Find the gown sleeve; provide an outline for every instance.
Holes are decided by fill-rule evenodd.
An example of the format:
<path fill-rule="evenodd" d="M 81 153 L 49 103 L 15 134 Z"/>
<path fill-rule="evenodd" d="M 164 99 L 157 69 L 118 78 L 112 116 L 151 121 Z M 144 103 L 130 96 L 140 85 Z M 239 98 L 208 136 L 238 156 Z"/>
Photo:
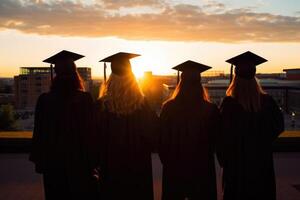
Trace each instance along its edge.
<path fill-rule="evenodd" d="M 89 165 L 89 169 L 94 169 L 97 165 L 98 161 L 96 137 L 95 117 L 95 113 L 93 101 L 91 96 L 89 93 L 85 93 L 84 99 L 82 105 L 84 105 L 83 112 L 82 122 L 81 123 L 83 124 L 82 129 L 83 138 L 84 142 L 85 150 Z"/>
<path fill-rule="evenodd" d="M 158 152 L 159 134 L 159 122 L 158 117 L 154 110 L 153 111 L 146 100 L 145 101 L 142 111 L 143 112 L 142 114 L 144 118 L 142 127 L 143 127 L 144 131 L 143 129 L 145 139 L 149 145 L 151 150 L 151 152 L 155 153 Z"/>
<path fill-rule="evenodd" d="M 33 162 L 35 165 L 35 171 L 38 173 L 42 173 L 41 163 L 42 149 L 42 130 L 43 120 L 44 120 L 42 116 L 43 111 L 45 94 L 43 94 L 38 98 L 37 103 L 35 108 L 34 123 L 34 127 L 32 139 L 31 151 L 29 156 L 29 160 Z"/>
<path fill-rule="evenodd" d="M 169 140 L 169 134 L 170 130 L 169 129 L 170 123 L 168 119 L 169 114 L 170 110 L 170 102 L 167 102 L 162 108 L 159 119 L 159 134 L 160 132 L 159 138 L 158 151 L 160 159 L 163 165 L 166 161 L 167 157 L 168 157 L 166 152 L 167 152 L 168 145 L 167 143 Z"/>
<path fill-rule="evenodd" d="M 231 105 L 231 101 L 230 97 L 225 97 L 220 107 L 220 125 L 219 132 L 217 136 L 216 143 L 216 153 L 218 161 L 221 167 L 225 166 L 224 165 L 224 161 L 225 145 L 227 131 L 229 130 L 233 131 L 232 128 L 232 123 L 234 119 L 233 118 Z"/>
<path fill-rule="evenodd" d="M 106 128 L 107 122 L 107 117 L 108 119 L 107 113 L 104 107 L 103 102 L 101 99 L 99 99 L 95 102 L 94 106 L 94 110 L 95 122 L 94 126 L 95 130 L 96 144 L 97 148 L 95 152 L 97 156 L 96 164 L 101 168 L 105 166 L 106 162 L 108 140 L 107 139 L 107 132 Z"/>
<path fill-rule="evenodd" d="M 266 121 L 270 121 L 268 122 L 269 126 L 269 135 L 271 139 L 272 143 L 284 130 L 284 120 L 283 115 L 281 111 L 276 103 L 272 97 L 268 95 L 268 103 L 266 111 L 269 114 L 266 114 Z"/>
<path fill-rule="evenodd" d="M 212 105 L 211 112 L 212 115 L 211 120 L 211 128 L 210 126 L 211 137 L 212 149 L 213 147 L 212 151 L 215 153 L 217 153 L 217 148 L 218 140 L 220 133 L 220 117 L 220 113 L 218 107 L 216 105 Z"/>

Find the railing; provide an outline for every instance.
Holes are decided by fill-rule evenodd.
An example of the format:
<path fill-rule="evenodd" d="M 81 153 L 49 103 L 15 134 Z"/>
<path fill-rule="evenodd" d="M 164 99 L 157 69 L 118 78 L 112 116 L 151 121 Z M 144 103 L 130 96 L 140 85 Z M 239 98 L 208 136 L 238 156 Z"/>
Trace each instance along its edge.
<path fill-rule="evenodd" d="M 282 86 L 262 86 L 265 91 L 274 98 L 280 108 L 284 114 L 285 124 L 286 130 L 295 130 L 300 131 L 300 87 Z M 219 106 L 226 95 L 226 91 L 228 86 L 221 85 L 223 86 L 213 85 L 204 85 L 208 92 L 211 101 Z M 164 85 L 164 101 L 168 98 L 175 88 L 174 86 Z"/>
<path fill-rule="evenodd" d="M 280 86 L 263 86 L 263 89 L 274 98 L 277 103 L 285 113 L 289 114 L 293 112 L 296 113 L 300 113 L 300 87 Z M 228 87 L 226 86 L 206 86 L 205 88 L 207 89 L 211 99 L 213 102 L 219 105 L 224 97 L 225 97 L 226 91 Z"/>

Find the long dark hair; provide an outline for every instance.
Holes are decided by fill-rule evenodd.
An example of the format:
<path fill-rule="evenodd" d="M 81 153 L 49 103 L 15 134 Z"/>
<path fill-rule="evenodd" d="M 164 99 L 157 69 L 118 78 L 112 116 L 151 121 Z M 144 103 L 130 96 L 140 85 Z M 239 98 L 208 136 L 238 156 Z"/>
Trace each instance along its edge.
<path fill-rule="evenodd" d="M 245 79 L 242 78 L 238 76 L 234 76 L 233 80 L 230 85 L 226 92 L 226 95 L 234 98 L 241 104 L 244 109 L 245 110 L 249 112 L 256 112 L 260 111 L 261 107 L 261 96 L 262 94 L 266 94 L 259 83 L 255 77 L 254 78 L 249 80 Z"/>
<path fill-rule="evenodd" d="M 172 95 L 168 100 L 164 102 L 164 104 L 171 100 L 175 100 L 185 104 L 194 103 L 201 103 L 205 101 L 210 102 L 209 96 L 206 89 L 202 86 L 200 76 L 199 79 L 198 79 L 190 81 L 191 80 L 184 80 L 183 75 L 182 78 L 176 87 Z"/>
<path fill-rule="evenodd" d="M 71 61 L 65 61 L 63 62 L 57 63 L 55 66 L 55 71 L 56 75 L 52 82 L 50 90 L 55 92 L 59 92 L 63 94 L 69 94 L 75 91 L 84 91 L 84 85 L 81 77 L 76 68 L 75 62 Z"/>

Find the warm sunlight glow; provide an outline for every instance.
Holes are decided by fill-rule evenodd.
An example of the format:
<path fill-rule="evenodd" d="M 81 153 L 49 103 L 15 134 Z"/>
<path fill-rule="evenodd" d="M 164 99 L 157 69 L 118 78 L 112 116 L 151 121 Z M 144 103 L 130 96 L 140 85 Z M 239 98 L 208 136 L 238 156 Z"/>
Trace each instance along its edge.
<path fill-rule="evenodd" d="M 144 72 L 144 69 L 141 67 L 136 66 L 138 67 L 133 67 L 133 72 L 136 78 L 140 79 L 143 78 L 145 70 Z"/>
<path fill-rule="evenodd" d="M 222 43 L 196 42 L 178 42 L 156 41 L 130 41 L 114 38 L 102 38 L 98 39 L 92 38 L 81 38 L 52 36 L 54 37 L 32 35 L 20 33 L 15 31 L 0 31 L 0 38 L 1 44 L 0 53 L 1 57 L 0 62 L 0 77 L 12 77 L 19 74 L 19 68 L 24 66 L 39 67 L 49 67 L 49 65 L 41 61 L 48 57 L 64 49 L 78 53 L 87 56 L 75 62 L 78 67 L 91 67 L 92 71 L 92 77 L 100 78 L 103 77 L 103 64 L 98 61 L 103 58 L 118 52 L 128 52 L 140 54 L 142 55 L 131 60 L 133 70 L 137 78 L 142 77 L 145 71 L 150 71 L 155 75 L 176 75 L 176 71 L 172 70 L 172 67 L 187 60 L 191 60 L 212 66 L 214 71 L 222 71 L 228 74 L 230 71 L 230 65 L 224 61 L 233 56 L 248 50 L 252 51 L 270 60 L 257 68 L 258 73 L 282 73 L 283 69 L 299 67 L 299 57 L 300 45 L 297 43 L 238 43 L 234 44 Z M 110 76 L 110 68 L 108 64 L 107 75 Z M 23 48 L 16 48 L 19 44 Z M 284 54 L 281 52 L 288 52 Z"/>
<path fill-rule="evenodd" d="M 152 74 L 166 74 L 170 73 L 169 66 L 167 59 L 166 51 L 161 50 L 160 52 L 158 48 L 151 47 L 146 49 L 142 52 L 144 54 L 141 56 L 131 60 L 132 68 L 134 73 L 137 78 L 141 78 L 143 77 L 145 72 L 150 71 L 154 73 Z M 139 44 L 142 45 L 144 44 Z"/>

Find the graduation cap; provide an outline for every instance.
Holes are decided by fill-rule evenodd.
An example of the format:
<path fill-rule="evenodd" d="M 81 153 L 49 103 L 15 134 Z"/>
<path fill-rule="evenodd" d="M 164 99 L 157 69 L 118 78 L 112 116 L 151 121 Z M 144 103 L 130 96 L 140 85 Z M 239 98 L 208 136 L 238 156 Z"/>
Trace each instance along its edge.
<path fill-rule="evenodd" d="M 50 63 L 51 75 L 51 81 L 53 81 L 53 64 L 57 64 L 59 62 L 67 61 L 71 61 L 73 62 L 84 57 L 84 56 L 79 54 L 64 50 L 44 60 L 43 61 L 43 62 L 48 63 Z"/>
<path fill-rule="evenodd" d="M 99 61 L 100 62 L 104 62 L 104 81 L 106 81 L 106 62 L 114 63 L 115 62 L 122 63 L 129 62 L 130 59 L 140 56 L 139 54 L 128 53 L 124 52 L 120 52 L 115 54 L 114 54 Z M 112 73 L 119 74 L 117 75 L 122 75 L 126 73 L 127 70 L 128 72 L 128 66 L 130 69 L 130 65 L 129 65 L 123 64 L 125 65 L 121 65 L 114 67 L 115 66 L 111 66 Z"/>
<path fill-rule="evenodd" d="M 190 71 L 194 72 L 198 74 L 200 74 L 205 71 L 211 69 L 212 67 L 196 62 L 189 60 L 188 60 L 172 68 L 178 71 L 177 76 L 177 85 L 179 82 L 179 72 L 183 72 Z"/>
<path fill-rule="evenodd" d="M 256 70 L 256 66 L 268 61 L 266 59 L 255 54 L 249 51 L 234 57 L 228 60 L 225 61 L 231 64 L 230 83 L 232 80 L 233 68 L 233 64 L 235 67 L 235 74 L 240 77 L 247 79 L 251 79 L 255 76 Z"/>

